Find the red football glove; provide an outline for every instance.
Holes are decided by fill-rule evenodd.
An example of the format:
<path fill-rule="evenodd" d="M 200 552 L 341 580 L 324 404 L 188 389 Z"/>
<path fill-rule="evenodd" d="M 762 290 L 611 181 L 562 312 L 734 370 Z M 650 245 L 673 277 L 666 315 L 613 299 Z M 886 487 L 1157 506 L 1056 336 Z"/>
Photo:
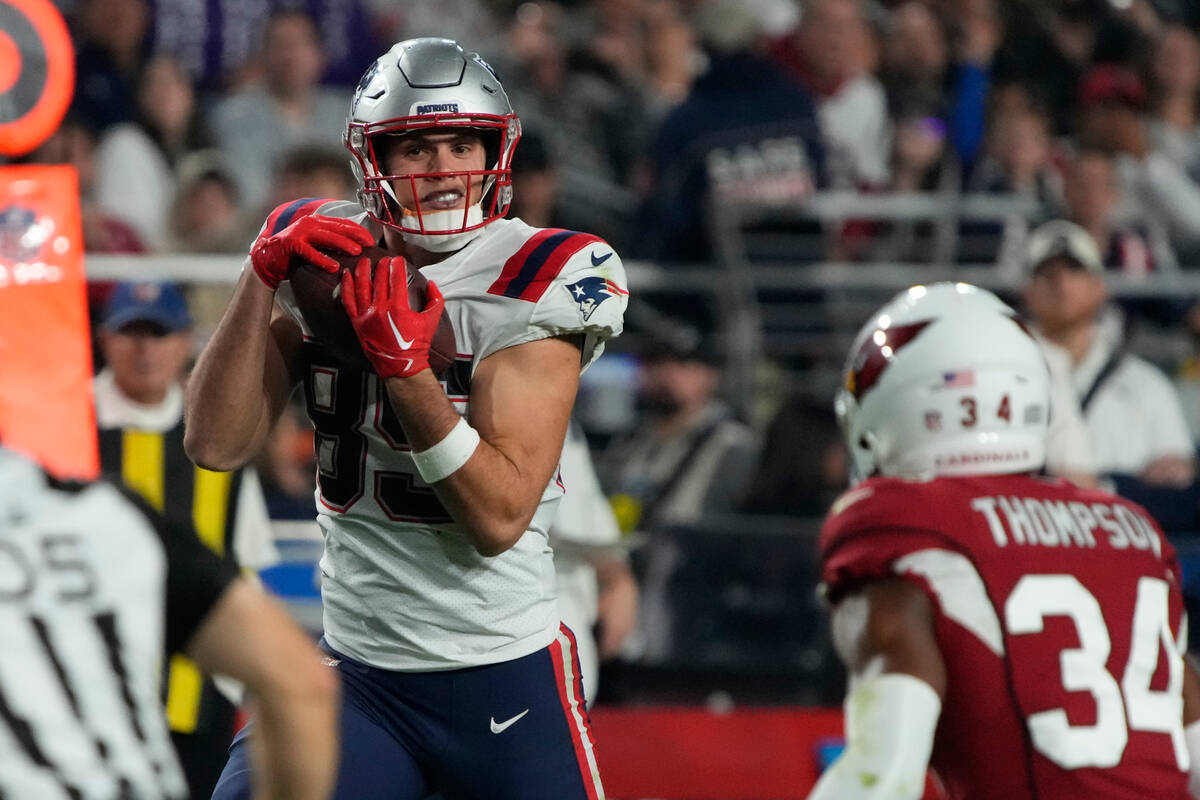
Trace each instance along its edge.
<path fill-rule="evenodd" d="M 353 271 L 347 270 L 342 274 L 341 298 L 365 354 L 381 377 L 409 377 L 429 367 L 429 349 L 443 312 L 444 298 L 433 282 L 427 283 L 425 308 L 415 312 L 409 306 L 406 262 L 402 256 L 381 258 L 375 268 L 373 279 L 369 258 L 360 258 Z"/>
<path fill-rule="evenodd" d="M 335 259 L 319 251 L 317 247 L 358 255 L 364 246 L 375 245 L 375 239 L 367 229 L 352 220 L 318 215 L 307 215 L 298 219 L 276 234 L 259 238 L 250 251 L 250 261 L 257 275 L 268 288 L 274 290 L 287 278 L 293 256 L 298 256 L 320 268 L 332 273 L 338 272 L 339 265 Z"/>

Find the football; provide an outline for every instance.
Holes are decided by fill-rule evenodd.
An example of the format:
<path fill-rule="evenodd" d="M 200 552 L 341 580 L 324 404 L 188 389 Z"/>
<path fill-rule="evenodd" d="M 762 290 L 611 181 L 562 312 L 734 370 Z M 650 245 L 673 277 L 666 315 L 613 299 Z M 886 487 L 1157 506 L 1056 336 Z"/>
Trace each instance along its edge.
<path fill-rule="evenodd" d="M 357 336 L 341 302 L 341 273 L 355 265 L 365 255 L 373 265 L 383 258 L 394 254 L 378 246 L 366 247 L 357 257 L 336 251 L 328 253 L 339 262 L 340 270 L 336 273 L 330 273 L 299 257 L 293 258 L 289 278 L 297 308 L 315 337 L 347 365 L 366 370 L 372 369 L 361 349 Z M 440 378 L 454 363 L 457 347 L 455 333 L 448 316 L 443 312 L 429 351 L 430 368 Z M 407 267 L 410 305 L 414 309 L 422 309 L 426 301 L 425 289 L 428 281 L 418 268 L 409 263 Z"/>

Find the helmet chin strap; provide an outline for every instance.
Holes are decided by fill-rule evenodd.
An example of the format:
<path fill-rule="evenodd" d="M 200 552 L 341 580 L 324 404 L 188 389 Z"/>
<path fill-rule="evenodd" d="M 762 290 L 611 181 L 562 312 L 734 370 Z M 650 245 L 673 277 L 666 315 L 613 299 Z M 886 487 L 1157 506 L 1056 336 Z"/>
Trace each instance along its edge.
<path fill-rule="evenodd" d="M 460 249 L 477 237 L 483 230 L 482 226 L 471 230 L 439 234 L 422 233 L 419 227 L 415 229 L 393 224 L 389 226 L 400 233 L 406 243 L 434 253 L 450 252 Z M 479 225 L 483 219 L 481 204 L 475 204 L 467 209 L 465 223 L 463 211 L 459 209 L 451 209 L 439 211 L 420 212 L 420 219 L 426 229 L 445 230 L 456 227 L 470 227 Z M 416 214 L 406 215 L 389 181 L 381 181 L 381 187 L 389 199 L 391 207 L 391 215 L 394 219 L 399 211 L 401 222 L 416 218 Z"/>
<path fill-rule="evenodd" d="M 441 234 L 426 234 L 406 227 L 396 226 L 406 242 L 431 252 L 449 252 L 460 249 L 482 233 L 484 227 L 478 227 L 472 230 Z M 465 224 L 463 226 L 463 212 L 460 208 L 433 212 L 421 212 L 421 219 L 427 229 L 444 230 L 453 227 L 468 227 L 478 225 L 483 221 L 481 205 L 476 204 L 467 209 Z M 413 218 L 406 216 L 404 220 Z"/>

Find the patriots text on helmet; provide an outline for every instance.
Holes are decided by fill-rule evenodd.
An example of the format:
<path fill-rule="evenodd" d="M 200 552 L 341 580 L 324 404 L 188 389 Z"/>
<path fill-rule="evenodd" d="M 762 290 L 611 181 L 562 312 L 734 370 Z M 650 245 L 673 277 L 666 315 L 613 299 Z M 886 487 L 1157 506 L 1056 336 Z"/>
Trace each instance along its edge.
<path fill-rule="evenodd" d="M 459 113 L 459 103 L 455 102 L 445 102 L 443 103 L 432 103 L 416 104 L 413 109 L 413 114 L 420 115 L 442 113 Z"/>

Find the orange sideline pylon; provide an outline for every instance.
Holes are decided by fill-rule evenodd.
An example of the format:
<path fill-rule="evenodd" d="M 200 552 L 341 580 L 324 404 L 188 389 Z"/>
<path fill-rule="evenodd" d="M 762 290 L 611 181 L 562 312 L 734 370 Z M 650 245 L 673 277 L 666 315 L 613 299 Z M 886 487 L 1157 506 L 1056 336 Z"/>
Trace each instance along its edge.
<path fill-rule="evenodd" d="M 91 392 L 92 361 L 87 311 L 77 176 L 72 166 L 0 166 L 0 441 L 39 460 L 54 474 L 68 478 L 94 478 L 99 471 L 94 411 Z"/>

